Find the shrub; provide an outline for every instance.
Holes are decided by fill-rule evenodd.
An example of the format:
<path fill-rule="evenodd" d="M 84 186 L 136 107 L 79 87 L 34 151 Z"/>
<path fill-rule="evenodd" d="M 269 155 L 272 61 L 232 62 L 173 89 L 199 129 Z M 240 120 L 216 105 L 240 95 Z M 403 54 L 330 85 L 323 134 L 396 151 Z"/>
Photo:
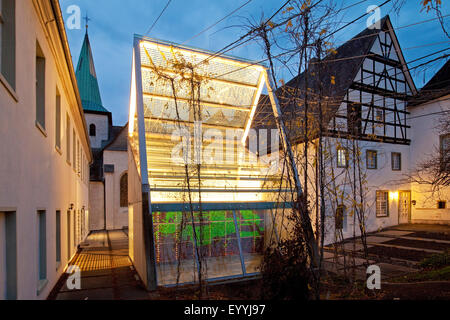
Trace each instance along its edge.
<path fill-rule="evenodd" d="M 310 294 L 309 285 L 309 274 L 307 260 L 307 256 L 304 244 L 294 240 L 286 240 L 279 243 L 277 247 L 270 247 L 266 249 L 263 262 L 261 266 L 262 284 L 262 298 L 272 300 L 308 300 Z"/>
<path fill-rule="evenodd" d="M 450 265 L 450 250 L 445 250 L 447 251 L 441 254 L 435 254 L 422 260 L 420 264 L 418 265 L 423 269 L 436 269 L 444 267 Z"/>

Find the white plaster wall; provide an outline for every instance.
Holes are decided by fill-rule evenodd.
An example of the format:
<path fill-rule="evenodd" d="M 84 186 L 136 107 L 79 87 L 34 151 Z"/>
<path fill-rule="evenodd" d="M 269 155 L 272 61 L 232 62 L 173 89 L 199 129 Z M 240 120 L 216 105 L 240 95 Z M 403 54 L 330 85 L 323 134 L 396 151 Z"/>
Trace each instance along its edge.
<path fill-rule="evenodd" d="M 110 230 L 114 230 L 121 229 L 128 226 L 128 207 L 120 207 L 120 180 L 123 174 L 127 173 L 128 169 L 128 153 L 123 151 L 112 151 L 104 150 L 104 165 L 114 165 L 114 173 L 105 173 L 106 203 L 107 229 Z"/>
<path fill-rule="evenodd" d="M 145 248 L 143 232 L 142 207 L 142 184 L 139 172 L 138 172 L 132 151 L 130 150 L 130 146 L 128 146 L 128 159 L 129 167 L 128 176 L 129 198 L 129 255 L 141 279 L 145 283 L 147 283 Z"/>
<path fill-rule="evenodd" d="M 434 101 L 418 106 L 410 108 L 413 144 L 411 146 L 411 156 L 412 164 L 411 169 L 414 169 L 419 164 L 435 154 L 439 147 L 440 143 L 439 137 L 442 133 L 437 128 L 439 121 L 443 117 L 449 117 L 448 113 L 443 115 L 442 111 L 450 110 L 450 95 Z M 450 224 L 450 187 L 445 188 L 433 193 L 430 186 L 424 185 L 419 185 L 414 183 L 412 186 L 412 199 L 417 202 L 412 211 L 412 216 L 413 222 L 420 223 L 424 222 Z M 447 201 L 447 209 L 437 209 L 437 201 Z"/>
<path fill-rule="evenodd" d="M 94 182 L 89 182 L 89 200 L 90 204 L 89 221 L 89 230 L 94 231 L 99 230 L 103 230 L 105 225 L 104 222 L 104 186 L 102 182 Z"/>
<path fill-rule="evenodd" d="M 389 199 L 389 217 L 380 218 L 376 217 L 376 190 L 388 191 L 394 194 L 399 191 L 411 191 L 410 184 L 403 182 L 409 167 L 410 150 L 410 146 L 371 142 L 359 141 L 359 147 L 362 153 L 362 164 L 363 172 L 366 176 L 365 192 L 366 210 L 365 218 L 366 220 L 366 232 L 372 232 L 384 228 L 398 224 L 399 219 L 398 208 L 398 198 L 393 197 Z M 329 196 L 330 192 L 326 192 L 326 205 L 325 240 L 327 244 L 334 242 L 335 232 L 335 223 L 334 219 L 336 206 L 330 203 L 335 200 Z M 334 158 L 334 174 L 337 178 L 336 183 L 340 186 L 339 190 L 346 190 L 346 194 L 350 194 L 350 198 L 353 198 L 349 184 L 345 184 L 350 178 L 345 179 L 345 169 L 337 168 L 336 163 L 336 149 L 337 143 L 335 138 L 327 138 L 327 143 Z M 360 235 L 358 218 L 355 224 L 353 218 L 349 214 L 350 203 L 343 203 L 347 206 L 346 217 L 346 224 L 343 231 L 344 238 L 349 238 L 354 236 L 353 230 L 355 226 L 355 235 Z M 311 208 L 311 221 L 315 231 L 316 227 L 315 190 L 313 178 L 308 185 L 308 192 L 311 200 L 310 204 Z M 378 153 L 378 169 L 374 170 L 366 170 L 366 150 L 376 150 Z M 391 152 L 402 152 L 402 171 L 392 171 L 391 164 Z M 332 175 L 331 167 L 327 165 L 325 176 L 329 179 Z M 311 147 L 309 151 L 310 157 L 310 164 L 313 163 L 313 159 L 314 149 Z M 303 145 L 296 146 L 297 152 L 303 152 Z M 301 167 L 299 167 L 302 185 L 304 184 L 304 180 Z M 346 146 L 345 140 L 339 139 L 339 145 Z M 316 173 L 310 168 L 309 176 L 314 177 Z M 348 170 L 349 174 L 353 174 L 352 168 Z M 351 175 L 350 181 L 354 180 Z"/>
<path fill-rule="evenodd" d="M 108 117 L 105 115 L 93 114 L 89 113 L 85 113 L 85 116 L 87 128 L 89 130 L 90 125 L 93 124 L 96 126 L 96 137 L 89 136 L 91 143 L 92 148 L 102 148 L 102 141 L 108 140 L 109 136 L 108 137 L 109 126 Z"/>
<path fill-rule="evenodd" d="M 16 90 L 17 102 L 0 82 L 0 211 L 16 211 L 17 225 L 17 249 L 18 299 L 45 299 L 57 281 L 67 263 L 67 247 L 66 212 L 71 204 L 79 211 L 83 206 L 88 209 L 88 181 L 82 181 L 66 161 L 65 114 L 69 113 L 73 127 L 76 119 L 76 132 L 78 137 L 86 137 L 81 120 L 83 116 L 78 113 L 78 106 L 72 103 L 74 94 L 66 72 L 58 72 L 51 49 L 43 31 L 43 25 L 39 21 L 32 1 L 21 0 L 16 2 Z M 46 57 L 46 136 L 35 126 L 35 61 L 36 41 L 38 41 Z M 37 296 L 38 268 L 38 254 L 36 249 L 37 237 L 37 212 L 44 208 L 47 212 L 47 275 L 48 283 L 41 293 Z M 62 137 L 62 155 L 55 148 L 55 101 L 57 86 L 61 95 Z M 55 235 L 55 220 L 56 210 L 61 210 L 62 236 L 62 263 L 59 267 L 56 262 Z M 85 144 L 81 145 L 86 156 L 90 153 Z M 65 62 L 60 61 L 63 67 Z"/>

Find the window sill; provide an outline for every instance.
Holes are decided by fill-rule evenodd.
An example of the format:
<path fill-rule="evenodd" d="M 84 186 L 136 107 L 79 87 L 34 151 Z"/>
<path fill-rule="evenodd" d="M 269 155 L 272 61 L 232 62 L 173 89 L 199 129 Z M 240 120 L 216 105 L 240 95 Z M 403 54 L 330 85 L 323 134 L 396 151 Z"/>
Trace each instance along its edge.
<path fill-rule="evenodd" d="M 36 121 L 35 124 L 36 126 L 39 130 L 44 136 L 45 137 L 47 138 L 47 134 L 44 128 Z"/>
<path fill-rule="evenodd" d="M 41 294 L 47 285 L 48 284 L 48 280 L 46 279 L 42 280 L 39 280 L 38 284 L 37 293 L 38 297 Z"/>
<path fill-rule="evenodd" d="M 16 102 L 20 101 L 15 91 L 8 82 L 3 76 L 4 75 L 0 74 L 0 82 L 5 88 L 11 96 L 15 101 Z"/>

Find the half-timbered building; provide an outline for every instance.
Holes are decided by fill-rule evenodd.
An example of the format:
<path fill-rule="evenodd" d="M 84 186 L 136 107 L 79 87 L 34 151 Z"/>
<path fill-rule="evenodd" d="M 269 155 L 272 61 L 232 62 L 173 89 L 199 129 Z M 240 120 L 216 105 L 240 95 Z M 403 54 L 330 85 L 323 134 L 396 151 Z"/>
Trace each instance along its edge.
<path fill-rule="evenodd" d="M 305 175 L 304 158 L 308 159 L 308 181 L 305 186 L 308 195 L 312 221 L 318 227 L 321 209 L 325 214 L 325 231 L 327 244 L 337 240 L 339 233 L 345 238 L 360 234 L 361 222 L 367 232 L 398 224 L 412 222 L 411 209 L 411 186 L 404 178 L 409 169 L 411 137 L 410 132 L 408 101 L 418 93 L 410 73 L 389 16 L 380 21 L 380 29 L 373 25 L 351 39 L 322 59 L 312 59 L 306 71 L 291 80 L 277 90 L 278 95 L 289 135 L 296 148 L 300 174 Z M 275 128 L 275 120 L 271 114 L 268 96 L 262 96 L 253 125 L 254 129 Z M 323 173 L 322 184 L 324 188 L 320 187 L 319 171 Z M 305 155 L 305 142 L 310 144 Z"/>

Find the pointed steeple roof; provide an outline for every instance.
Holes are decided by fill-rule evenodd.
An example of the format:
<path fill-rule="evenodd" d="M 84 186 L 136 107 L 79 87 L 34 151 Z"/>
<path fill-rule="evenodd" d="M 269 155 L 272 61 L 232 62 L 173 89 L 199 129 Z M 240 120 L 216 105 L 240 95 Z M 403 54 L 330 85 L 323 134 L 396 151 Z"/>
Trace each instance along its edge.
<path fill-rule="evenodd" d="M 98 83 L 95 68 L 91 47 L 87 30 L 86 28 L 86 33 L 80 55 L 76 71 L 76 77 L 84 111 L 101 112 L 110 113 L 107 109 L 103 107 Z"/>

